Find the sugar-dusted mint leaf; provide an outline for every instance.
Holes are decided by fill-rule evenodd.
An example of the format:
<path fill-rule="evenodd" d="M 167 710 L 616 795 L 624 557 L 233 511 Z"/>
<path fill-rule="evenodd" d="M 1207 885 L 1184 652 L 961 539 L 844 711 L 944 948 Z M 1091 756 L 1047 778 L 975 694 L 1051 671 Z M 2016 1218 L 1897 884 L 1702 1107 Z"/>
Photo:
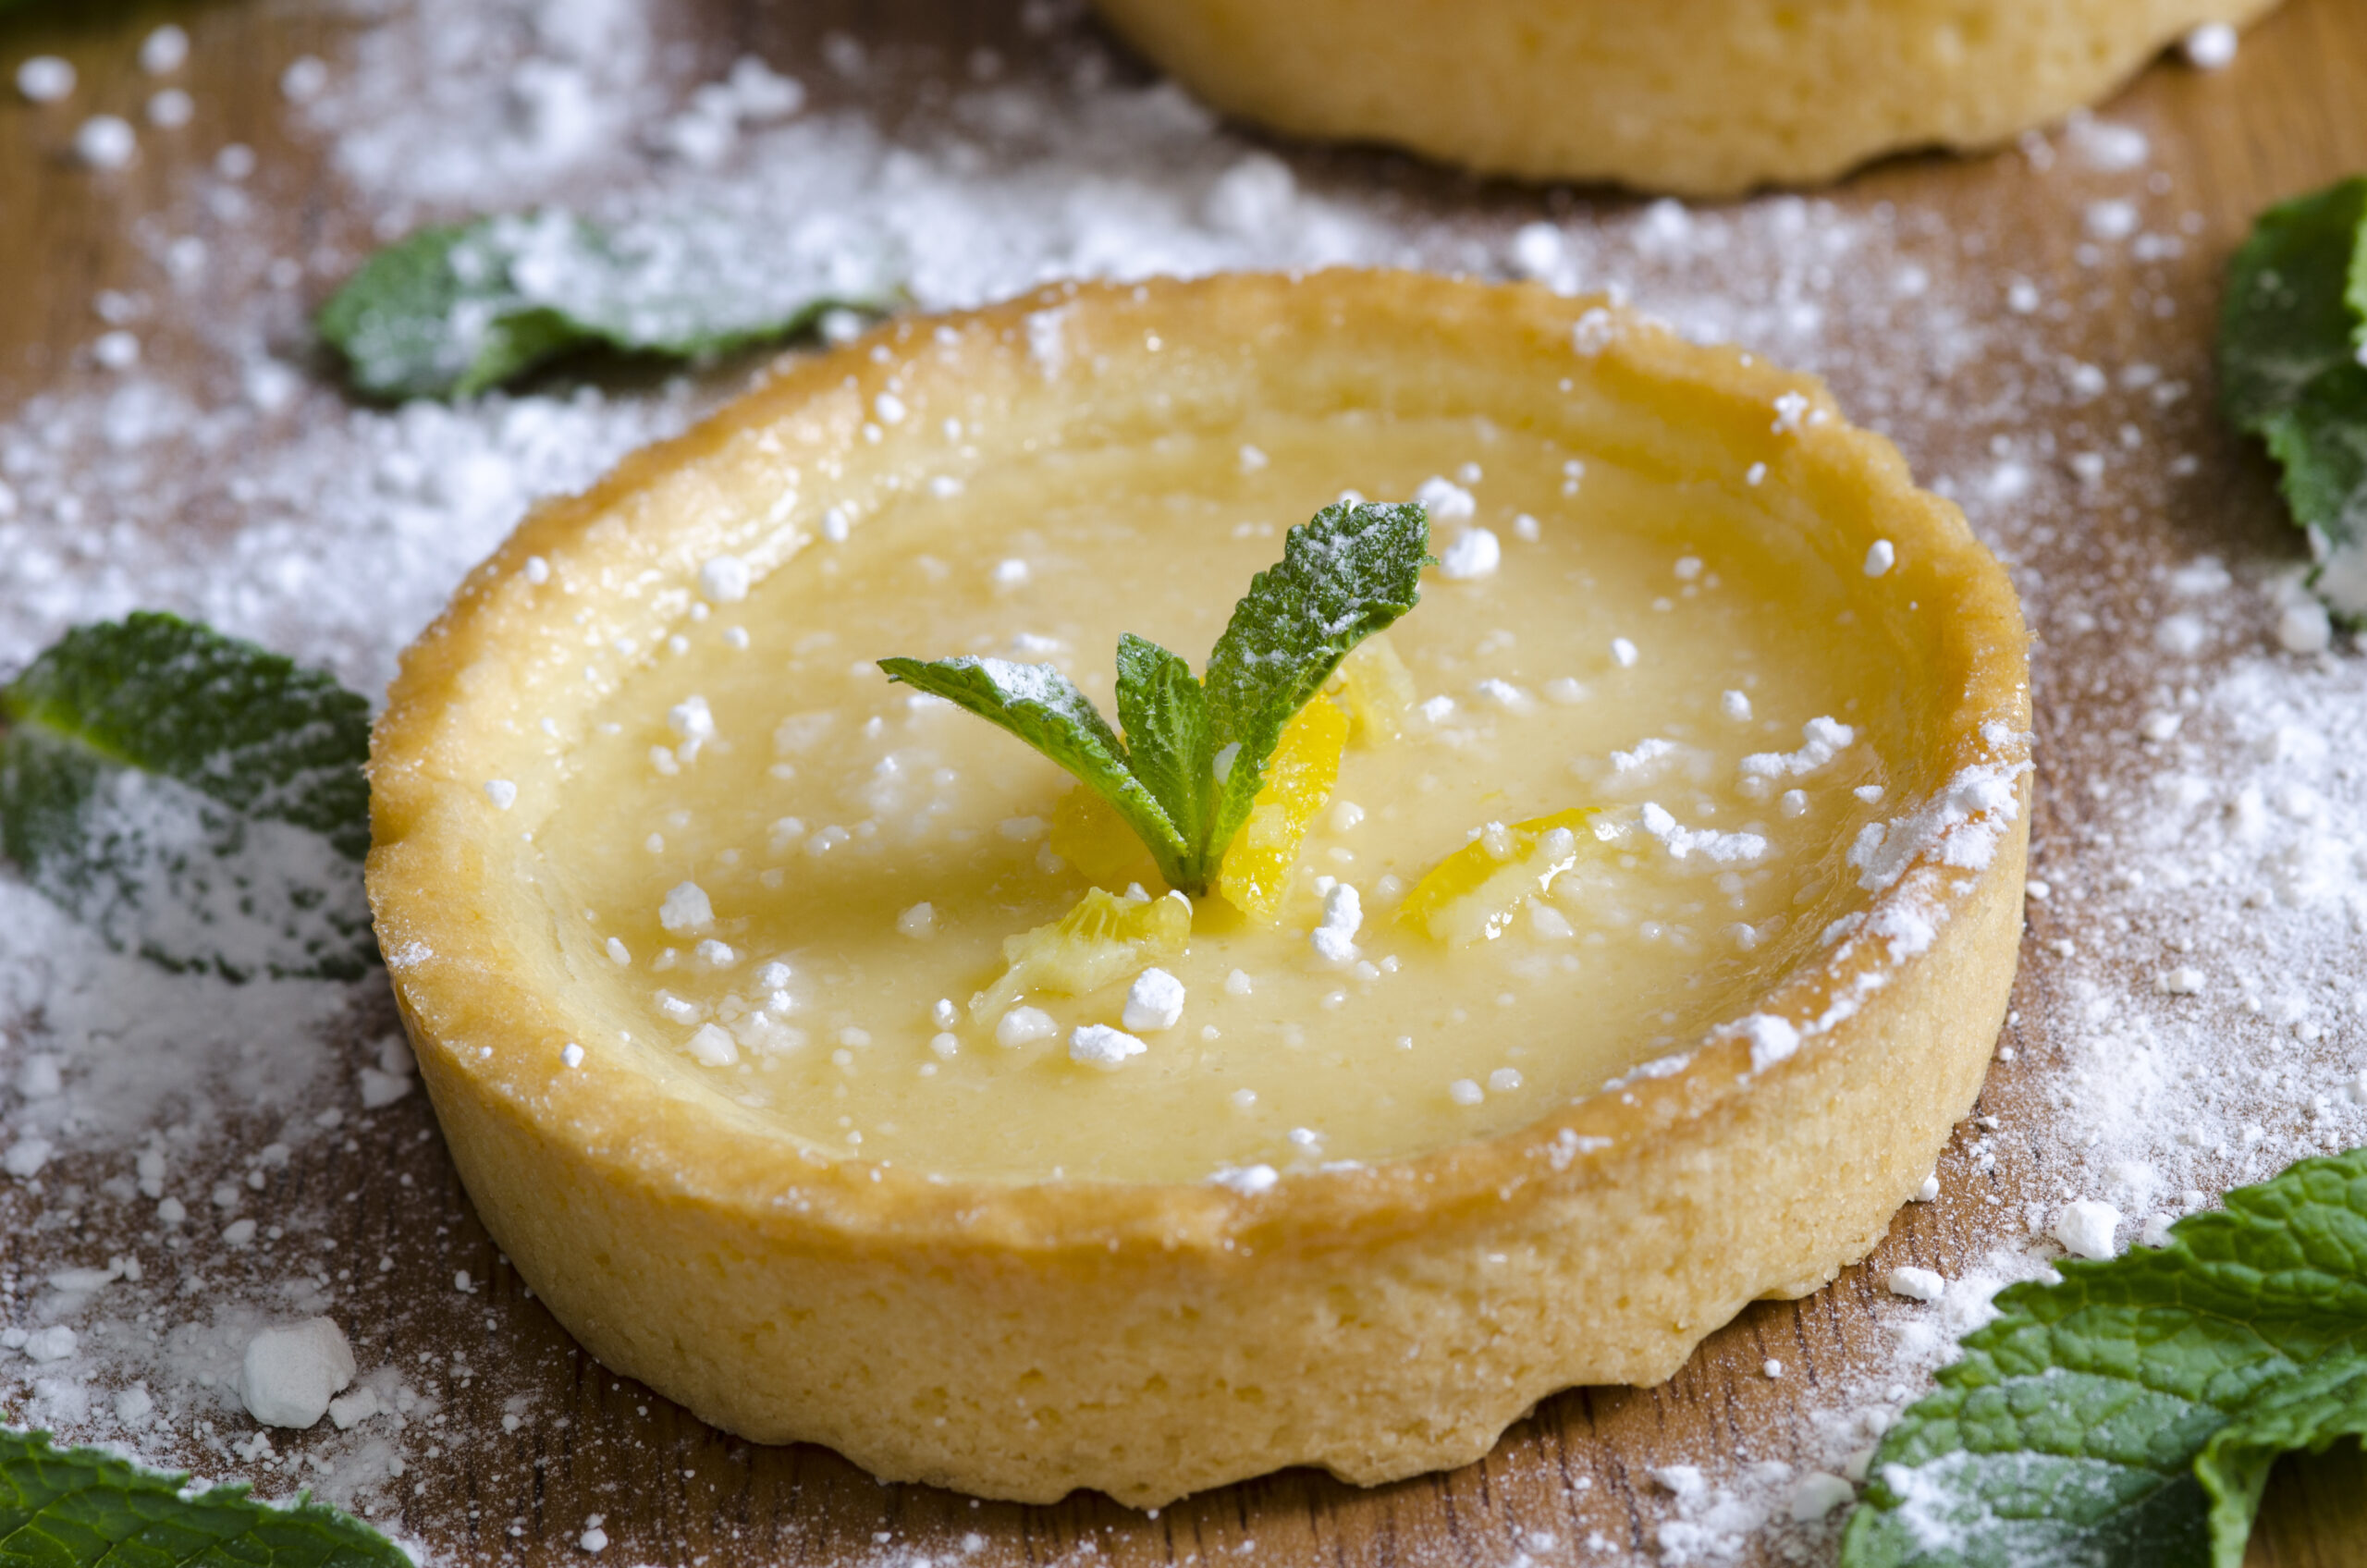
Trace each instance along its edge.
<path fill-rule="evenodd" d="M 1997 1318 L 1962 1341 L 1963 1357 L 1937 1373 L 1938 1391 L 1907 1410 L 1878 1449 L 1865 1499 L 1843 1539 L 1842 1568 L 2199 1568 L 2237 1563 L 2272 1445 L 2302 1446 L 2348 1429 L 2367 1351 L 2367 1149 L 2299 1163 L 2268 1182 L 2228 1194 L 2226 1209 L 2180 1220 L 2164 1249 L 2139 1249 L 2106 1262 L 2063 1261 L 2059 1282 L 2017 1284 L 1996 1296 Z"/>
<path fill-rule="evenodd" d="M 1126 747 L 1090 700 L 1051 664 L 1023 665 L 994 658 L 964 656 L 926 663 L 904 657 L 877 661 L 891 680 L 906 683 L 949 701 L 1013 734 L 1103 796 L 1150 849 L 1171 881 L 1180 876 L 1187 846 L 1159 802 L 1131 769 Z"/>
<path fill-rule="evenodd" d="M 830 308 L 884 311 L 897 293 L 888 268 L 870 248 L 817 223 L 785 223 L 781 243 L 754 252 L 730 241 L 731 226 L 690 214 L 606 227 L 561 210 L 547 209 L 422 229 L 372 256 L 320 312 L 319 333 L 344 356 L 356 389 L 380 398 L 467 397 L 502 384 L 561 354 L 590 346 L 687 358 L 712 356 L 803 331 Z"/>
<path fill-rule="evenodd" d="M 2350 616 L 2367 614 L 2367 369 L 2358 358 L 2367 343 L 2367 178 L 2352 178 L 2268 210 L 2232 259 L 2217 341 L 2221 408 L 2237 426 L 2263 439 L 2283 471 L 2283 496 L 2296 522 L 2308 532 L 2320 569 L 2314 585 L 2333 607 Z"/>
<path fill-rule="evenodd" d="M 1103 795 L 1148 848 L 1171 886 L 1196 897 L 1207 891 L 1254 804 L 1265 769 L 1286 724 L 1319 692 L 1345 655 L 1366 637 L 1387 627 L 1418 601 L 1418 573 L 1429 562 L 1428 515 L 1420 505 L 1343 504 L 1325 508 L 1308 523 L 1288 531 L 1282 562 L 1257 576 L 1210 656 L 1205 681 L 1195 679 L 1183 657 L 1130 632 L 1120 638 L 1116 695 L 1125 739 L 1122 741 L 1091 703 L 1051 665 L 1019 666 L 985 658 L 879 660 L 891 679 L 919 685 L 1013 732 Z"/>
<path fill-rule="evenodd" d="M 1116 705 L 1127 740 L 1131 769 L 1161 805 L 1184 843 L 1198 851 L 1208 841 L 1211 808 L 1214 748 L 1204 693 L 1185 659 L 1149 641 L 1126 632 L 1121 638 L 1117 653 Z M 1210 867 L 1185 867 L 1184 876 L 1201 879 L 1212 874 Z"/>
<path fill-rule="evenodd" d="M 1218 763 L 1219 797 L 1211 838 L 1218 847 L 1228 846 L 1250 813 L 1282 728 L 1323 687 L 1345 655 L 1370 634 L 1384 630 L 1418 603 L 1420 572 L 1429 562 L 1428 512 L 1418 504 L 1337 503 L 1287 533 L 1282 562 L 1257 576 L 1210 655 L 1205 679 Z"/>
<path fill-rule="evenodd" d="M 2257 431 L 2269 416 L 2292 406 L 2308 386 L 2326 372 L 2352 361 L 2361 322 L 2358 270 L 2361 226 L 2367 223 L 2367 178 L 2353 178 L 2267 210 L 2232 258 L 2220 324 L 2220 399 L 2224 411 L 2242 428 Z"/>
<path fill-rule="evenodd" d="M 153 1473 L 96 1450 L 55 1448 L 43 1433 L 0 1430 L 0 1562 L 10 1568 L 412 1568 L 406 1553 L 374 1530 L 340 1512 L 303 1499 L 283 1508 L 256 1502 L 240 1485 L 188 1492 L 186 1475 Z"/>
<path fill-rule="evenodd" d="M 177 969 L 209 969 L 237 980 L 258 974 L 352 978 L 376 959 L 359 866 L 368 849 L 368 704 L 326 675 L 166 614 L 148 614 L 74 630 L 0 692 L 0 847 L 35 886 L 117 947 Z"/>

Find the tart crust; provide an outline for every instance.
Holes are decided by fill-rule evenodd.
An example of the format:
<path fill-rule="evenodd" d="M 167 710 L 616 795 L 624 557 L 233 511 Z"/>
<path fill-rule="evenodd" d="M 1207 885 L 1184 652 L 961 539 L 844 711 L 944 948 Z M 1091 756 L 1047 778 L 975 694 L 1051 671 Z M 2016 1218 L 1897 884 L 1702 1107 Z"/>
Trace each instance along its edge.
<path fill-rule="evenodd" d="M 1484 172 L 1537 179 L 1601 180 L 1693 196 L 1727 196 L 1766 184 L 1821 184 L 1883 153 L 1933 146 L 1968 150 L 1993 145 L 2106 95 L 2165 44 L 2203 22 L 2246 22 L 2270 10 L 2275 0 L 1835 0 L 1799 6 L 1769 0 L 1683 0 L 1642 6 L 1625 0 L 1478 0 L 1450 6 L 1419 0 L 1095 0 L 1113 26 L 1147 55 L 1221 109 L 1295 135 L 1389 143 Z"/>
<path fill-rule="evenodd" d="M 1751 1299 L 1810 1292 L 1875 1244 L 1974 1098 L 2004 1013 L 2018 942 L 2029 798 L 2026 633 L 2008 581 L 1949 503 L 1915 488 L 1891 443 L 1846 424 L 1821 385 L 1728 349 L 1691 346 L 1601 301 L 1400 273 L 1340 273 L 1063 288 L 973 314 L 901 321 L 833 354 L 780 362 L 767 382 L 681 438 L 636 453 L 590 493 L 539 508 L 409 651 L 374 739 L 371 891 L 380 938 L 423 1078 L 462 1178 L 490 1231 L 561 1321 L 604 1362 L 752 1439 L 827 1443 L 881 1476 L 1036 1502 L 1090 1487 L 1138 1506 L 1301 1463 L 1368 1485 L 1474 1460 L 1541 1397 L 1576 1383 L 1656 1383 Z M 619 668 L 618 639 L 652 648 L 688 613 L 701 564 L 728 550 L 763 574 L 806 542 L 781 501 L 786 469 L 811 477 L 803 503 L 928 473 L 920 431 L 958 409 L 984 461 L 1070 434 L 1142 440 L 1180 423 L 1221 429 L 1258 407 L 1488 416 L 1743 497 L 1851 582 L 1875 539 L 1893 541 L 1899 567 L 1853 606 L 1895 643 L 1900 715 L 1915 729 L 1888 859 L 1863 919 L 1769 987 L 1752 1016 L 1511 1134 L 1374 1165 L 1289 1175 L 1256 1196 L 1214 1185 L 939 1180 L 828 1152 L 658 1063 L 584 1039 L 546 898 L 509 870 L 565 784 L 564 739 L 588 723 L 587 648 Z M 915 417 L 884 433 L 865 417 L 891 376 Z M 486 779 L 515 781 L 514 808 L 487 810 Z M 1060 326 L 1059 362 L 1042 353 L 1048 312 Z"/>

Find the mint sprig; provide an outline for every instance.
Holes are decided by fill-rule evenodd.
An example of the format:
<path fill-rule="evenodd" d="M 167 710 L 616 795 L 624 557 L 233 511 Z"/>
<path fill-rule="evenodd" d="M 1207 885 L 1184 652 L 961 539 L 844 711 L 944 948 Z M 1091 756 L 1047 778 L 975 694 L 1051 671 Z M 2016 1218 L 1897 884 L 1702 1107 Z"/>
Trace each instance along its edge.
<path fill-rule="evenodd" d="M 2367 1429 L 2367 1149 L 2298 1163 L 2268 1182 L 2227 1194 L 2225 1210 L 2191 1216 L 2172 1228 L 2169 1245 L 2105 1261 L 2059 1263 L 2060 1282 L 2017 1284 L 1996 1296 L 1999 1317 L 1962 1341 L 1963 1358 L 1938 1372 L 1939 1390 L 1908 1409 L 1877 1450 L 1868 1492 L 1843 1541 L 1842 1568 L 2238 1568 L 2268 1467 L 2277 1454 Z"/>
<path fill-rule="evenodd" d="M 2367 178 L 2354 178 L 2269 209 L 2232 259 L 2217 342 L 2221 410 L 2232 423 L 2263 439 L 2282 471 L 2282 493 L 2294 521 L 2308 532 L 2320 568 L 2314 585 L 2335 609 L 2352 616 L 2367 614 L 2367 368 L 2358 357 L 2367 343 Z"/>
<path fill-rule="evenodd" d="M 376 959 L 359 866 L 368 849 L 368 704 L 327 675 L 167 614 L 144 613 L 69 631 L 0 693 L 0 850 L 41 890 L 116 946 L 178 970 L 207 969 L 239 980 L 256 974 L 353 978 Z"/>
<path fill-rule="evenodd" d="M 409 1556 L 375 1530 L 336 1510 L 303 1499 L 283 1509 L 253 1501 L 243 1485 L 228 1485 L 188 1495 L 186 1475 L 153 1473 L 93 1449 L 57 1449 L 43 1433 L 0 1430 L 0 1562 L 10 1568 L 99 1568 L 102 1563 L 147 1568 L 238 1564 L 241 1568 L 412 1568 Z"/>
<path fill-rule="evenodd" d="M 1184 658 L 1129 632 L 1118 647 L 1116 693 L 1122 741 L 1087 698 L 1054 667 L 967 656 L 926 662 L 900 657 L 877 661 L 890 678 L 947 699 L 1016 735 L 1103 796 L 1142 839 L 1171 888 L 1204 895 L 1255 802 L 1269 761 L 1287 722 L 1319 692 L 1348 651 L 1419 603 L 1419 573 L 1429 562 L 1429 517 L 1418 504 L 1338 503 L 1287 533 L 1282 561 L 1256 576 L 1209 656 L 1205 680 L 1196 679 Z"/>
<path fill-rule="evenodd" d="M 801 250 L 787 242 L 754 259 L 724 240 L 727 226 L 695 218 L 606 227 L 562 210 L 546 209 L 423 229 L 373 255 L 319 312 L 317 330 L 344 358 L 355 389 L 375 398 L 465 398 L 509 381 L 558 356 L 589 346 L 691 359 L 710 357 L 807 330 L 830 308 L 884 311 L 897 291 L 884 266 L 859 247 L 839 241 Z"/>

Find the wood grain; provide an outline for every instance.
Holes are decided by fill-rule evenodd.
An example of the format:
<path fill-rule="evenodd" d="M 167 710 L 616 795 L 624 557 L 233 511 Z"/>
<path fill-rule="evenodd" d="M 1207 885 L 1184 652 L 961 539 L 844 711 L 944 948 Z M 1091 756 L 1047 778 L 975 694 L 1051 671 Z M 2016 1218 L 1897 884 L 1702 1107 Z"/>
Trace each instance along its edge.
<path fill-rule="evenodd" d="M 447 1400 L 440 1438 L 414 1464 L 393 1525 L 459 1561 L 586 1562 L 575 1543 L 590 1515 L 603 1514 L 618 1562 L 829 1564 L 919 1554 L 967 1562 L 1501 1564 L 1525 1550 L 1548 1562 L 1654 1552 L 1647 1454 L 1714 1453 L 1776 1461 L 1803 1451 L 1818 1413 L 1866 1374 L 1875 1280 L 1899 1262 L 1961 1267 L 1982 1209 L 2016 1205 L 2049 1187 L 2044 1152 L 2003 1136 L 1994 1170 L 1976 1170 L 1968 1127 L 1941 1165 L 1949 1199 L 1904 1212 L 1870 1264 L 1805 1301 L 1754 1305 L 1661 1389 L 1577 1389 L 1545 1403 L 1480 1464 L 1367 1492 L 1298 1471 L 1210 1493 L 1149 1516 L 1087 1496 L 1048 1509 L 982 1503 L 930 1488 L 882 1486 L 825 1451 L 759 1448 L 719 1433 L 588 1360 L 533 1300 L 473 1221 L 416 1096 L 281 1175 L 280 1197 L 333 1210 L 339 1255 L 395 1259 L 394 1280 L 473 1279 L 472 1295 L 356 1283 L 343 1310 L 364 1354 L 432 1370 Z M 141 216 L 167 209 L 192 169 L 234 141 L 259 153 L 248 223 L 300 264 L 297 294 L 317 300 L 362 239 L 314 141 L 290 132 L 275 84 L 289 59 L 337 48 L 341 23 L 299 6 L 218 0 L 200 5 L 135 4 L 18 23 L 0 35 L 0 70 L 38 49 L 71 56 L 85 83 L 69 107 L 0 106 L 0 400 L 11 405 L 87 374 L 96 291 L 156 292 L 155 261 L 138 238 Z M 2084 316 L 2071 330 L 2083 358 L 2110 365 L 2140 355 L 2206 386 L 2209 308 L 2226 251 L 2264 202 L 2367 165 L 2367 10 L 2355 0 L 2294 0 L 2248 38 L 2237 67 L 2217 77 L 2157 67 L 2110 107 L 2152 138 L 2154 162 L 2201 224 L 2178 258 L 2081 265 L 2077 236 L 2025 157 L 1900 159 L 1852 180 L 1834 200 L 1858 215 L 1891 202 L 1940 214 L 1947 234 L 1978 235 L 2033 277 L 2080 280 Z M 2226 436 L 2199 397 L 2148 420 L 2147 438 L 2202 456 L 2203 478 L 2161 508 L 2098 509 L 2093 534 L 2032 564 L 2090 576 L 2106 610 L 2142 619 L 2142 565 L 2209 548 L 2245 556 L 2291 551 L 2260 459 Z M 981 43 L 1023 57 L 1030 43 L 1005 7 L 971 0 L 780 5 L 701 0 L 682 8 L 709 67 L 749 47 L 799 70 L 834 26 L 920 60 L 957 61 Z M 2280 1464 L 2248 1562 L 2254 1568 L 2367 1564 L 2367 1465 L 2355 1448 Z M 2083 781 L 2122 766 L 2102 738 L 2140 710 L 2144 683 L 2128 670 L 2074 692 L 2042 660 L 2040 843 L 2077 838 Z M 144 135 L 141 162 L 111 176 L 77 169 L 66 153 L 76 122 L 97 107 L 134 116 L 153 86 L 129 63 L 136 39 L 167 16 L 190 27 L 196 122 L 181 132 Z M 1282 149 L 1325 180 L 1386 182 L 1408 200 L 1489 224 L 1619 199 L 1474 187 L 1387 156 Z M 1929 406 L 1882 412 L 1920 472 L 1945 472 L 1963 453 Z M 2042 1063 L 2026 1052 L 1993 1074 L 1980 1109 L 2008 1126 L 2039 1100 Z M 142 330 L 151 367 L 196 379 L 202 354 L 166 315 Z M 1829 1561 L 1829 1534 L 1756 1538 L 1742 1562 Z M 0 1235 L 30 1237 L 43 1221 L 36 1199 L 0 1193 Z M 2034 956 L 2016 997 L 2026 1017 L 2053 1006 L 2050 970 Z M 392 1017 L 380 996 L 347 1022 L 356 1042 L 384 1035 Z M 513 1433 L 502 1425 L 504 1400 L 524 1394 L 538 1415 Z M 1974 366 L 1968 389 L 2007 368 Z"/>

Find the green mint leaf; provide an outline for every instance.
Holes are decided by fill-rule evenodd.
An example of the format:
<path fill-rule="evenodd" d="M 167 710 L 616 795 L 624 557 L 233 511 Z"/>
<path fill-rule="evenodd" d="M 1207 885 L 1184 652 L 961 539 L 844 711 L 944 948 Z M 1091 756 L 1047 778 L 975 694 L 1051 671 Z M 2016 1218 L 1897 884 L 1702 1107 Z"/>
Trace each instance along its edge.
<path fill-rule="evenodd" d="M 2272 208 L 2263 214 L 2232 259 L 2219 327 L 2220 401 L 2225 413 L 2240 427 L 2256 433 L 2270 416 L 2293 405 L 2307 386 L 2325 373 L 2353 361 L 2361 313 L 2352 295 L 2362 224 L 2367 222 L 2367 179 L 2352 179 Z"/>
<path fill-rule="evenodd" d="M 724 226 L 684 218 L 607 228 L 563 211 L 548 209 L 423 229 L 371 257 L 318 314 L 318 331 L 345 357 L 356 389 L 380 398 L 467 397 L 506 382 L 561 354 L 588 346 L 689 358 L 711 356 L 803 331 L 832 307 L 884 310 L 896 292 L 884 266 L 834 236 L 819 236 L 753 257 L 723 241 Z"/>
<path fill-rule="evenodd" d="M 1877 1450 L 1868 1491 L 1843 1540 L 1842 1568 L 2200 1568 L 2250 1514 L 2255 1449 L 2290 1438 L 2332 1439 L 2349 1418 L 2344 1374 L 2367 1363 L 2367 1149 L 2298 1164 L 2264 1184 L 2229 1193 L 2224 1211 L 2191 1216 L 2173 1228 L 2169 1245 L 2102 1262 L 2064 1261 L 2059 1284 L 2019 1284 L 1997 1295 L 1998 1318 L 1963 1340 L 1963 1357 L 1937 1374 L 1938 1390 L 1907 1410 Z M 2198 1477 L 2198 1464 L 2220 1432 L 2232 1431 L 2214 1468 Z M 2215 1494 L 2229 1523 L 2213 1521 Z"/>
<path fill-rule="evenodd" d="M 36 887 L 116 946 L 177 969 L 211 969 L 237 980 L 255 974 L 353 978 L 376 960 L 359 865 L 368 848 L 368 704 L 325 674 L 166 614 L 136 614 L 124 621 L 78 628 L 41 655 L 0 693 L 0 845 Z"/>
<path fill-rule="evenodd" d="M 2209 1520 L 2214 1568 L 2239 1568 L 2263 1492 L 2275 1460 L 2284 1452 L 2304 1450 L 2321 1453 L 2342 1438 L 2367 1436 L 2367 1342 L 2357 1338 L 2256 1391 L 2243 1412 L 2210 1438 L 2194 1469 L 2212 1500 Z"/>
<path fill-rule="evenodd" d="M 1389 626 L 1419 600 L 1419 571 L 1429 562 L 1428 514 L 1420 505 L 1359 505 L 1330 506 L 1287 534 L 1282 562 L 1257 576 L 1211 655 L 1205 683 L 1195 680 L 1185 660 L 1145 638 L 1123 633 L 1119 645 L 1116 698 L 1126 738 L 1122 743 L 1090 703 L 1056 668 L 964 656 L 928 664 L 903 657 L 878 661 L 892 679 L 921 686 L 1014 733 L 1110 800 L 1150 851 L 1171 886 L 1195 896 L 1205 893 L 1256 800 L 1267 764 L 1288 721 L 1320 691 L 1344 655 L 1366 637 Z"/>
<path fill-rule="evenodd" d="M 1289 530 L 1282 562 L 1257 576 L 1209 656 L 1205 680 L 1219 778 L 1217 805 L 1209 839 L 1218 861 L 1245 821 L 1263 780 L 1265 766 L 1289 720 L 1319 692 L 1344 655 L 1367 636 L 1385 629 L 1419 602 L 1419 572 L 1429 563 L 1428 514 L 1418 504 L 1336 504 L 1323 508 L 1308 523 Z"/>
<path fill-rule="evenodd" d="M 1150 849 L 1165 876 L 1181 888 L 1189 847 L 1160 802 L 1132 769 L 1126 747 L 1093 704 L 1051 664 L 1021 665 L 995 658 L 963 656 L 926 663 L 905 657 L 877 661 L 890 679 L 941 697 L 1012 733 L 1104 797 Z"/>
<path fill-rule="evenodd" d="M 2367 535 L 2367 366 L 2346 361 L 2308 384 L 2291 405 L 2267 415 L 2257 428 L 2282 470 L 2281 490 L 2293 518 L 2325 544 L 2359 542 Z"/>
<path fill-rule="evenodd" d="M 1150 641 L 1125 632 L 1117 650 L 1116 705 L 1125 737 L 1131 770 L 1159 802 L 1189 851 L 1183 873 L 1194 881 L 1204 883 L 1214 870 L 1205 863 L 1210 815 L 1214 747 L 1204 692 L 1185 660 Z"/>
<path fill-rule="evenodd" d="M 304 1498 L 283 1509 L 253 1501 L 243 1486 L 225 1486 L 187 1496 L 185 1475 L 153 1473 L 93 1449 L 56 1449 L 43 1433 L 0 1431 L 0 1562 L 14 1568 L 412 1568 L 402 1550 L 358 1520 Z"/>
<path fill-rule="evenodd" d="M 2367 342 L 2367 178 L 2352 178 L 2268 210 L 2232 259 L 2217 341 L 2221 409 L 2238 427 L 2263 438 L 2282 471 L 2282 492 L 2294 521 L 2308 533 L 2321 568 L 2314 585 L 2333 607 L 2350 616 L 2367 614 L 2367 370 L 2357 358 Z"/>

